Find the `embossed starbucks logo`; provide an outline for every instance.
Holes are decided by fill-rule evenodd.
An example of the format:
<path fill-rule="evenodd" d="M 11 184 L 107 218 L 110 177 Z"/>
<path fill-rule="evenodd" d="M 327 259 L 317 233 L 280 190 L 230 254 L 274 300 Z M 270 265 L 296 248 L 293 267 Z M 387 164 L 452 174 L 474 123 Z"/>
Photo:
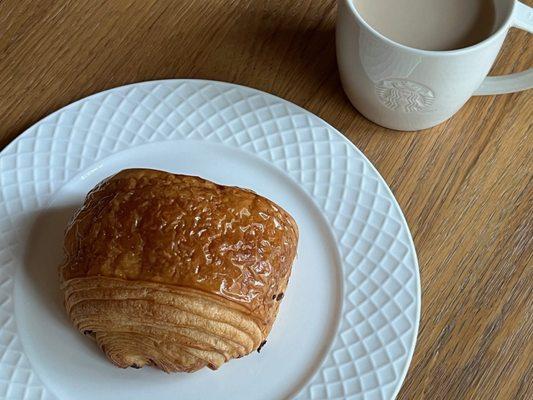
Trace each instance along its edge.
<path fill-rule="evenodd" d="M 381 102 L 387 107 L 391 109 L 406 112 L 422 112 L 427 111 L 429 107 L 433 104 L 435 97 L 433 91 L 429 88 L 419 83 L 410 80 L 391 78 L 393 79 L 382 80 L 376 84 L 376 92 Z"/>

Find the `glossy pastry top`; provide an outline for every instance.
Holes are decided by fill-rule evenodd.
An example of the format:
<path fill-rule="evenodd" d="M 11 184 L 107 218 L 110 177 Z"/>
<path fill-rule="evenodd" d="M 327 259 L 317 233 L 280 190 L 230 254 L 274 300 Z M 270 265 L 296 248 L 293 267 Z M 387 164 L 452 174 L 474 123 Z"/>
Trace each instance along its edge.
<path fill-rule="evenodd" d="M 297 225 L 290 215 L 274 203 L 250 191 L 234 187 L 221 186 L 197 177 L 177 175 L 155 170 L 133 169 L 123 171 L 103 181 L 89 193 L 82 208 L 78 211 L 67 229 L 65 241 L 66 260 L 59 270 L 63 282 L 76 277 L 101 276 L 155 282 L 192 288 L 221 296 L 244 306 L 247 310 L 264 314 L 272 304 L 282 297 L 296 252 L 298 237 Z"/>

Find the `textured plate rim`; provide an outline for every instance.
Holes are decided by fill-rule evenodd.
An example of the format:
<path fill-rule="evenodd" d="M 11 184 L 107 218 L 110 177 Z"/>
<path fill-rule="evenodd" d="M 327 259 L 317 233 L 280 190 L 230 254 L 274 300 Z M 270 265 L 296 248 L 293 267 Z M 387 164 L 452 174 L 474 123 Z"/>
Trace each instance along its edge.
<path fill-rule="evenodd" d="M 374 165 L 357 146 L 339 131 L 322 118 L 298 105 L 271 93 L 252 87 L 229 82 L 205 79 L 173 78 L 169 79 L 150 80 L 135 82 L 106 89 L 78 99 L 51 112 L 26 128 L 5 146 L 0 152 L 0 157 L 17 145 L 18 141 L 38 126 L 49 121 L 58 114 L 69 110 L 84 102 L 120 89 L 170 83 L 199 83 L 230 86 L 272 98 L 280 103 L 284 103 L 304 114 L 310 115 L 318 120 L 333 133 L 341 139 L 366 162 L 366 166 L 378 177 L 392 204 L 397 209 L 401 222 L 405 226 L 409 249 L 412 253 L 413 268 L 416 291 L 415 302 L 415 318 L 413 322 L 413 334 L 411 342 L 407 350 L 406 359 L 398 378 L 390 399 L 396 398 L 404 382 L 413 358 L 419 331 L 422 299 L 419 262 L 409 226 L 401 207 L 389 186 Z M 340 315 L 337 316 L 335 337 L 339 334 L 340 324 L 343 316 L 345 300 L 345 292 L 343 284 L 342 289 L 342 302 Z M 314 369 L 310 379 L 303 383 L 294 394 L 299 396 L 307 385 L 311 383 L 312 378 L 318 371 L 322 364 L 318 364 Z M 59 185 L 49 196 L 48 201 L 58 192 L 63 185 Z M 328 344 L 325 357 L 332 351 L 333 341 Z M 286 171 L 282 170 L 290 179 L 295 180 Z M 333 229 L 326 217 L 329 230 Z M 322 208 L 318 204 L 317 206 L 322 213 Z M 294 182 L 300 186 L 300 182 Z M 324 363 L 325 358 L 320 361 Z M 314 201 L 314 197 L 309 195 Z"/>

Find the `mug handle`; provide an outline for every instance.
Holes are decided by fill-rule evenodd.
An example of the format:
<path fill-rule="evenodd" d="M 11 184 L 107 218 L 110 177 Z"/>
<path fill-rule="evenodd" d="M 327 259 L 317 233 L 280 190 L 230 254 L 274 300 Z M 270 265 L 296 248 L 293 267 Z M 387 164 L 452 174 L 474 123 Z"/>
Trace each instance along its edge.
<path fill-rule="evenodd" d="M 485 78 L 481 85 L 473 95 L 491 95 L 511 93 L 533 88 L 533 67 L 525 71 L 501 76 L 490 76 Z M 530 7 L 520 2 L 516 2 L 516 6 L 513 15 L 512 26 L 528 31 L 529 33 L 533 33 L 533 8 Z"/>

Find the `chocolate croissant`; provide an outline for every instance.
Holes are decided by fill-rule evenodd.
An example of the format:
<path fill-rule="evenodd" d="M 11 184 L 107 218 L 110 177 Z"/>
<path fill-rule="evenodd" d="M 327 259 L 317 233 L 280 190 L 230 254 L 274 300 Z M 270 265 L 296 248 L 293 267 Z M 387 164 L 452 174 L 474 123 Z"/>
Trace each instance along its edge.
<path fill-rule="evenodd" d="M 218 185 L 198 177 L 178 175 L 156 170 L 130 169 L 121 172 L 103 181 L 88 194 L 83 206 L 75 215 L 67 228 L 65 239 L 65 260 L 58 270 L 67 313 L 75 326 L 82 333 L 92 336 L 111 362 L 122 368 L 152 365 L 167 372 L 183 371 L 194 372 L 206 366 L 214 370 L 231 359 L 241 357 L 259 349 L 264 344 L 275 319 L 287 285 L 298 242 L 298 228 L 293 218 L 275 203 L 248 190 Z"/>

